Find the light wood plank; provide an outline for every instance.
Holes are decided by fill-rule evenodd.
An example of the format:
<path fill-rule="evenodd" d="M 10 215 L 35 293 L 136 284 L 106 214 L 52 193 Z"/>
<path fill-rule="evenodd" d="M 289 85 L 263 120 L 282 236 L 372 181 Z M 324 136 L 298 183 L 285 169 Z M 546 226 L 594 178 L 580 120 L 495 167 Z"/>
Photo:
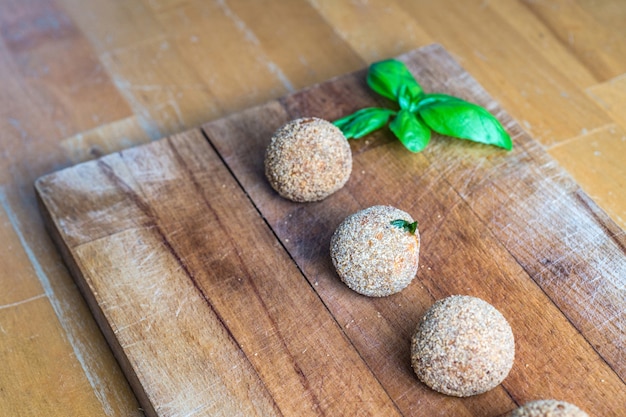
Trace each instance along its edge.
<path fill-rule="evenodd" d="M 112 236 L 83 244 L 75 249 L 79 268 L 85 271 L 85 279 L 90 290 L 99 296 L 97 303 L 103 306 L 101 314 L 109 320 L 119 346 L 114 346 L 131 382 L 148 415 L 174 416 L 179 415 L 235 416 L 240 415 L 260 416 L 275 415 L 277 411 L 273 402 L 256 376 L 250 365 L 223 327 L 221 321 L 186 275 L 178 260 L 162 243 L 162 237 L 153 229 L 126 229 Z M 137 258 L 138 262 L 121 264 L 118 260 L 125 257 Z M 114 279 L 116 291 L 109 291 L 105 285 Z M 108 255 L 102 257 L 98 255 L 104 252 Z"/>
<path fill-rule="evenodd" d="M 91 0 L 87 2 L 83 0 L 57 0 L 79 28 L 99 56 L 104 53 L 137 45 L 145 42 L 162 40 L 166 37 L 163 29 L 147 6 L 140 1 L 112 0 Z"/>
<path fill-rule="evenodd" d="M 622 29 L 613 30 L 595 19 L 593 15 L 587 12 L 576 1 L 562 0 L 523 0 L 524 4 L 538 16 L 544 23 L 560 40 L 569 49 L 579 58 L 600 81 L 608 80 L 626 71 L 626 35 Z"/>
<path fill-rule="evenodd" d="M 626 154 L 626 129 L 614 124 L 578 137 L 549 149 L 549 153 L 563 166 L 570 172 L 575 173 L 574 178 L 589 195 L 600 205 L 606 208 L 607 213 L 611 216 L 622 229 L 626 229 L 626 166 L 622 156 Z"/>
<path fill-rule="evenodd" d="M 365 63 L 351 48 L 307 1 L 256 0 L 243 0 L 235 2 L 227 3 L 227 17 L 237 23 L 244 25 L 246 33 L 258 41 L 258 46 L 289 81 L 291 92 L 325 81 L 332 77 L 354 71 L 362 67 Z"/>
<path fill-rule="evenodd" d="M 15 231 L 11 222 L 2 206 L 0 206 L 0 242 L 3 242 L 3 255 L 0 259 L 0 306 L 4 306 L 13 304 L 43 296 L 43 290 L 40 283 L 37 279 L 30 262 L 19 241 L 19 238 Z"/>
<path fill-rule="evenodd" d="M 198 1 L 194 0 L 174 9 L 165 11 L 157 15 L 161 24 L 176 33 L 173 40 L 185 64 L 196 71 L 201 81 L 207 85 L 220 109 L 225 113 L 240 110 L 253 105 L 263 103 L 271 98 L 285 94 L 293 87 L 282 71 L 259 47 L 258 41 L 250 31 L 233 15 L 226 3 Z M 209 55 L 205 51 L 213 51 Z"/>
<path fill-rule="evenodd" d="M 29 329 L 45 329 L 46 337 L 34 354 L 28 353 L 28 343 L 14 345 L 12 349 L 4 349 L 5 343 L 1 343 L 5 362 L 18 364 L 14 372 L 7 374 L 2 386 L 26 393 L 32 384 L 39 383 L 37 390 L 33 390 L 26 411 L 21 393 L 8 401 L 12 410 L 17 410 L 14 415 L 55 414 L 49 404 L 59 403 L 59 415 L 138 415 L 138 404 L 99 330 L 43 228 L 32 185 L 36 177 L 69 163 L 56 146 L 63 136 L 127 114 L 128 109 L 106 77 L 100 80 L 93 54 L 60 7 L 55 2 L 4 2 L 0 5 L 2 21 L 11 26 L 11 43 L 0 38 L 0 75 L 5 82 L 0 90 L 0 128 L 2 135 L 0 158 L 0 201 L 15 233 L 7 245 L 23 250 L 31 266 L 22 268 L 17 259 L 8 259 L 11 274 L 22 277 L 17 286 L 26 290 L 36 282 L 42 287 L 49 304 L 43 311 L 36 298 L 32 303 L 29 296 L 14 302 L 21 302 L 19 319 L 28 324 L 15 324 L 25 330 L 21 337 L 27 337 Z M 66 399 L 49 399 L 48 395 L 55 396 L 61 384 L 65 380 L 71 388 L 71 395 L 64 394 L 73 404 L 63 404 Z M 32 51 L 32 72 L 28 70 Z M 54 350 L 46 350 L 48 342 Z M 48 62 L 51 66 L 47 75 L 46 68 Z M 90 79 L 90 68 L 95 71 Z M 99 117 L 92 117 L 96 110 Z"/>
<path fill-rule="evenodd" d="M 64 337 L 64 332 L 60 325 L 46 318 L 55 316 L 46 296 L 35 299 L 4 308 L 0 308 L 0 359 L 3 364 L 3 370 L 0 374 L 0 408 L 4 415 L 18 416 L 35 415 L 61 416 L 89 414 L 95 415 L 131 412 L 114 407 L 107 411 L 99 401 L 75 358 L 67 353 L 73 351 Z M 22 320 L 23 316 L 28 316 L 31 320 Z"/>
<path fill-rule="evenodd" d="M 362 59 L 369 63 L 399 55 L 413 49 L 433 43 L 434 39 L 425 32 L 414 19 L 393 1 L 377 0 L 354 2 L 339 2 L 331 0 L 309 0 L 310 4 L 319 12 Z"/>
<path fill-rule="evenodd" d="M 610 115 L 611 118 L 624 129 L 626 129 L 626 114 L 623 110 L 623 103 L 626 102 L 626 74 L 603 83 L 592 86 L 586 90 L 589 96 Z"/>
<path fill-rule="evenodd" d="M 146 41 L 140 44 L 114 50 L 101 56 L 101 60 L 110 73 L 117 87 L 130 104 L 140 125 L 150 139 L 154 140 L 198 125 L 217 116 L 220 111 L 216 98 L 193 69 L 186 66 L 182 59 L 182 55 L 175 42 L 167 38 Z"/>
<path fill-rule="evenodd" d="M 158 13 L 158 12 L 173 8 L 182 4 L 183 4 L 189 0 L 141 0 L 146 6 L 150 8 L 153 12 Z"/>
<path fill-rule="evenodd" d="M 603 126 L 609 122 L 607 116 L 592 102 L 565 76 L 548 62 L 530 41 L 508 27 L 488 5 L 478 0 L 472 0 L 461 3 L 451 0 L 433 2 L 426 0 L 398 0 L 397 2 L 410 13 L 427 32 L 456 56 L 462 57 L 460 63 L 506 108 L 510 108 L 512 115 L 533 138 L 548 146 L 581 134 L 584 128 L 588 130 Z M 471 7 L 472 13 L 466 11 Z"/>
<path fill-rule="evenodd" d="M 148 142 L 150 138 L 142 128 L 137 118 L 133 116 L 128 118 L 113 122 L 85 132 L 72 136 L 63 140 L 60 144 L 70 161 L 75 164 L 96 158 L 128 148 Z"/>
<path fill-rule="evenodd" d="M 603 26 L 607 30 L 615 32 L 621 32 L 623 29 L 623 22 L 626 21 L 626 9 L 622 2 L 610 0 L 577 0 L 576 3 L 590 15 L 593 16 L 595 22 Z"/>
<path fill-rule="evenodd" d="M 127 416 L 139 415 L 139 407 L 120 369 L 67 271 L 40 224 L 31 220 L 40 218 L 35 207 L 19 206 L 13 189 L 0 189 L 0 204 L 13 230 L 5 244 L 16 249 L 16 255 L 1 276 L 4 281 L 6 274 L 19 274 L 18 288 L 38 286 L 43 292 L 4 304 L 2 310 L 10 311 L 17 308 L 19 312 L 14 322 L 9 320 L 8 324 L 15 332 L 3 334 L 17 339 L 15 346 L 2 351 L 4 363 L 15 362 L 17 367 L 6 375 L 3 386 L 11 385 L 11 389 L 32 394 L 33 403 L 41 405 L 44 414 L 48 414 L 50 403 L 46 396 L 54 394 L 59 387 L 59 377 L 73 385 L 70 408 L 78 414 L 91 413 L 98 409 L 97 414 Z M 27 338 L 32 330 L 32 334 L 45 333 L 45 337 L 37 348 L 37 354 L 30 352 L 28 343 L 20 344 L 20 338 Z M 14 396 L 9 391 L 7 408 L 20 410 L 23 405 L 22 394 Z M 27 268 L 18 268 L 20 259 L 25 257 L 31 265 Z M 60 404 L 59 415 L 75 414 L 66 410 L 68 405 Z M 31 317 L 33 322 L 26 325 L 20 323 L 26 317 Z M 2 346 L 8 345 L 10 339 L 3 339 Z M 6 321 L 0 320 L 0 327 L 5 326 Z M 45 300 L 47 304 L 43 308 L 40 300 Z M 49 415 L 58 415 L 51 410 Z M 18 211 L 14 211 L 13 207 L 19 207 Z M 29 219 L 28 227 L 23 227 Z M 62 356 L 62 361 L 54 359 Z M 21 366 L 28 368 L 20 371 Z"/>
<path fill-rule="evenodd" d="M 549 64 L 580 88 L 591 86 L 599 81 L 591 70 L 587 68 L 577 55 L 561 42 L 560 38 L 553 32 L 551 27 L 544 22 L 519 0 L 499 0 L 489 3 L 489 7 L 495 11 L 500 19 L 508 24 L 528 41 L 532 43 L 533 46 Z"/>
<path fill-rule="evenodd" d="M 95 127 L 100 124 L 116 120 L 130 115 L 130 110 L 122 97 L 116 90 L 107 74 L 90 47 L 66 13 L 52 0 L 33 0 L 26 2 L 13 1 L 0 3 L 0 33 L 12 58 L 17 71 L 22 77 L 31 95 L 35 96 L 39 105 L 38 111 L 46 113 L 56 122 L 56 126 L 63 137 Z"/>

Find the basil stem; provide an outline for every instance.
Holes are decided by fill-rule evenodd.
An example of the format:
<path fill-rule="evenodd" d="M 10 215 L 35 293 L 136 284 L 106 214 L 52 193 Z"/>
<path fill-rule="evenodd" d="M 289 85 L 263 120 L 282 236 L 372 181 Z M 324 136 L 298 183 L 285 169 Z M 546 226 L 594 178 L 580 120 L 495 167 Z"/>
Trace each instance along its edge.
<path fill-rule="evenodd" d="M 460 98 L 445 94 L 436 93 L 432 94 L 425 94 L 418 104 L 415 112 L 421 112 L 425 108 L 429 107 L 429 106 L 445 102 L 458 101 L 465 101 Z"/>

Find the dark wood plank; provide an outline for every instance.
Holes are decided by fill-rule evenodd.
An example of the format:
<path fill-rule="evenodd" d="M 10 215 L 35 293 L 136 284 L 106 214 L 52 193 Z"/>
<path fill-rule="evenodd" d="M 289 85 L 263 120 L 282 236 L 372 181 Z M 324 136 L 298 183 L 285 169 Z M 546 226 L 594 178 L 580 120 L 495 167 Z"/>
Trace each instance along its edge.
<path fill-rule="evenodd" d="M 37 106 L 39 118 L 53 120 L 59 136 L 64 137 L 130 116 L 131 110 L 115 87 L 113 82 L 89 44 L 65 10 L 54 0 L 9 0 L 0 3 L 0 37 L 11 57 L 16 77 L 11 81 L 15 84 L 21 84 L 26 92 L 17 101 Z M 38 118 L 17 114 L 16 119 L 23 120 L 25 126 L 35 122 Z M 8 109 L 14 103 L 6 102 Z"/>

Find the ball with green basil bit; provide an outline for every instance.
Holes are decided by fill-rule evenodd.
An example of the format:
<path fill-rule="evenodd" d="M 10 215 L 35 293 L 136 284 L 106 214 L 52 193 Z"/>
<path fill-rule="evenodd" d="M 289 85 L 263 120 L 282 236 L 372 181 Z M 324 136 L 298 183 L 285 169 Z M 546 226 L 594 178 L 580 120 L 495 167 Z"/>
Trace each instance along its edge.
<path fill-rule="evenodd" d="M 331 238 L 330 252 L 332 261 L 341 280 L 351 289 L 363 295 L 377 297 L 387 296 L 398 292 L 407 287 L 416 275 L 418 265 L 420 241 L 417 224 L 409 214 L 399 209 L 389 206 L 373 206 L 348 216 L 338 227 Z"/>

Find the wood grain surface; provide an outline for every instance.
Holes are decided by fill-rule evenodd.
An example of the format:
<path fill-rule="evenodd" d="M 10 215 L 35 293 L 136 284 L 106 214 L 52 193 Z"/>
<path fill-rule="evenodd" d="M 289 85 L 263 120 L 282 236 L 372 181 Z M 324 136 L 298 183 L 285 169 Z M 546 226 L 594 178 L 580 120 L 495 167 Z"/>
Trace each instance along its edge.
<path fill-rule="evenodd" d="M 386 104 L 367 89 L 363 70 L 203 125 L 201 130 L 194 130 L 45 176 L 36 183 L 49 228 L 148 415 L 437 415 L 498 416 L 533 398 L 557 398 L 573 402 L 597 415 L 618 416 L 626 412 L 626 392 L 624 363 L 626 243 L 618 227 L 508 114 L 437 44 L 401 56 L 426 90 L 453 94 L 483 105 L 497 115 L 512 135 L 516 148 L 510 152 L 436 136 L 432 145 L 419 155 L 409 154 L 385 129 L 352 144 L 354 171 L 346 187 L 320 203 L 298 204 L 280 198 L 264 180 L 263 155 L 272 133 L 285 122 L 306 115 L 333 120 L 360 108 Z M 491 302 L 508 318 L 516 336 L 516 366 L 502 385 L 488 393 L 466 400 L 438 394 L 418 382 L 409 364 L 409 340 L 421 315 L 434 301 L 451 294 L 470 294 Z M 397 295 L 378 299 L 361 296 L 346 288 L 338 279 L 329 259 L 329 236 L 347 215 L 374 204 L 390 204 L 409 212 L 421 222 L 421 266 L 415 283 Z"/>
<path fill-rule="evenodd" d="M 179 132 L 365 66 L 372 61 L 393 56 L 433 42 L 441 43 L 558 163 L 622 229 L 626 226 L 626 112 L 626 66 L 624 50 L 626 4 L 617 0 L 513 0 L 483 1 L 371 0 L 365 1 L 199 0 L 0 0 L 0 237 L 4 243 L 0 261 L 0 362 L 0 416 L 83 415 L 124 416 L 141 414 L 138 403 L 85 302 L 44 229 L 32 185 L 37 177 L 64 167 Z M 590 385 L 602 386 L 602 381 L 588 381 Z"/>

